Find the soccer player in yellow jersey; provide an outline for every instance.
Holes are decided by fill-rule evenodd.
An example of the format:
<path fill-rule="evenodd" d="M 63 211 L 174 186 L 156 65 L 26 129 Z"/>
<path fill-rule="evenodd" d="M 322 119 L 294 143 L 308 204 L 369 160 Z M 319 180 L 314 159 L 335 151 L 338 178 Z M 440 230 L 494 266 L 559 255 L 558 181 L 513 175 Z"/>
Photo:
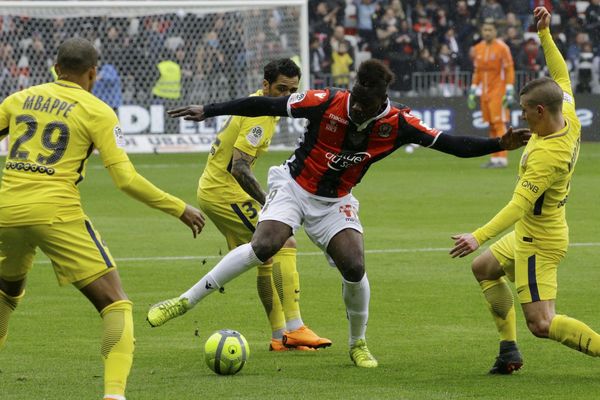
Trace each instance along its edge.
<path fill-rule="evenodd" d="M 546 61 L 552 78 L 540 78 L 527 83 L 520 92 L 521 117 L 529 124 L 532 135 L 521 157 L 519 168 L 519 178 L 511 200 L 492 220 L 472 233 L 453 236 L 456 245 L 451 251 L 452 257 L 463 257 L 514 224 L 514 230 L 502 237 L 473 261 L 472 270 L 480 285 L 500 335 L 500 353 L 490 373 L 509 374 L 522 366 L 523 361 L 516 344 L 515 312 L 512 295 L 504 276 L 515 283 L 518 295 L 529 330 L 537 337 L 549 338 L 590 356 L 600 356 L 600 336 L 583 322 L 554 312 L 557 289 L 557 266 L 566 253 L 568 245 L 568 228 L 565 216 L 565 207 L 570 187 L 570 181 L 578 158 L 581 125 L 576 115 L 573 95 L 567 66 L 553 40 L 549 30 L 550 14 L 544 7 L 533 10 Z"/>
<path fill-rule="evenodd" d="M 82 210 L 78 185 L 84 179 L 87 160 L 94 149 L 98 149 L 104 164 L 118 188 L 139 201 L 176 217 L 192 229 L 194 236 L 202 230 L 204 218 L 198 210 L 157 188 L 137 173 L 121 146 L 123 138 L 117 117 L 112 109 L 90 93 L 96 77 L 97 53 L 90 41 L 79 38 L 65 40 L 59 47 L 56 66 L 58 80 L 23 90 L 6 98 L 0 106 L 0 137 L 8 135 L 8 155 L 5 163 L 0 190 L 0 348 L 7 339 L 9 317 L 24 296 L 26 277 L 32 266 L 35 253 L 38 247 L 49 257 L 60 285 L 73 284 L 93 303 L 103 319 L 103 332 L 101 352 L 104 363 L 104 399 L 123 400 L 127 378 L 131 367 L 134 348 L 132 306 L 121 285 L 115 262 L 99 233 Z"/>
<path fill-rule="evenodd" d="M 266 194 L 252 172 L 252 168 L 257 158 L 268 149 L 279 118 L 270 116 L 252 117 L 230 116 L 212 146 L 205 169 L 200 179 L 197 194 L 200 207 L 225 237 L 230 250 L 250 242 L 258 220 L 258 214 L 266 199 Z M 317 335 L 303 323 L 299 306 L 299 280 L 296 268 L 296 240 L 291 236 L 282 249 L 268 262 L 258 267 L 257 289 L 271 325 L 272 331 L 270 351 L 285 351 L 290 349 L 307 350 L 330 346 L 332 341 Z M 275 97 L 288 96 L 297 91 L 301 74 L 299 67 L 289 58 L 270 61 L 264 68 L 263 88 L 253 95 Z M 151 312 L 147 315 L 149 323 L 153 326 L 162 325 L 161 312 Z M 188 310 L 183 304 L 178 308 L 182 314 Z M 171 299 L 161 303 L 177 303 L 179 299 Z M 159 303 L 157 310 L 162 310 Z"/>

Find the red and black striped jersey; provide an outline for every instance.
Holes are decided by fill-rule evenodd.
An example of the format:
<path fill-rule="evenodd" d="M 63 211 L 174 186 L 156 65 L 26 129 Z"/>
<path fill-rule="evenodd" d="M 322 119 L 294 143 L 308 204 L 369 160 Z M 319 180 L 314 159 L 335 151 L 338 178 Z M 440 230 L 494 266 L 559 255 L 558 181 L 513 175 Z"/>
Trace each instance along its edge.
<path fill-rule="evenodd" d="M 388 103 L 385 109 L 372 120 L 360 127 L 351 121 L 349 114 L 351 92 L 344 90 L 326 89 L 308 91 L 291 95 L 287 104 L 288 116 L 295 118 L 307 118 L 308 124 L 304 137 L 292 156 L 287 161 L 291 175 L 300 186 L 310 193 L 319 196 L 333 198 L 345 196 L 357 185 L 373 163 L 384 158 L 404 144 L 413 143 L 428 147 L 432 146 L 442 131 L 427 127 L 416 116 L 412 115 L 408 107 Z"/>

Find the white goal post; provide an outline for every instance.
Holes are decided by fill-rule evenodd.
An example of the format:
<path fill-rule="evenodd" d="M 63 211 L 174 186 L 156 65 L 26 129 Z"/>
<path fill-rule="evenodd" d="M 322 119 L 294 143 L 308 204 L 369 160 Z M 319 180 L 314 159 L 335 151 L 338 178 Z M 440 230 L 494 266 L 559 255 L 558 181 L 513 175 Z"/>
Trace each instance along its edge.
<path fill-rule="evenodd" d="M 302 66 L 301 88 L 310 88 L 309 57 L 308 0 L 172 0 L 136 0 L 4 1 L 0 3 L 0 99 L 17 90 L 53 79 L 53 66 L 57 45 L 67 37 L 82 36 L 92 41 L 100 52 L 99 79 L 94 93 L 117 111 L 124 131 L 132 144 L 128 151 L 195 151 L 208 149 L 223 119 L 210 120 L 199 124 L 167 119 L 165 110 L 179 105 L 211 103 L 246 96 L 262 86 L 262 67 L 273 58 L 290 57 Z M 161 74 L 158 63 L 166 60 L 173 61 L 180 67 L 179 98 L 160 98 L 155 89 Z M 293 146 L 302 131 L 301 121 L 282 119 L 274 144 Z M 120 83 L 119 94 L 113 91 L 115 79 Z"/>

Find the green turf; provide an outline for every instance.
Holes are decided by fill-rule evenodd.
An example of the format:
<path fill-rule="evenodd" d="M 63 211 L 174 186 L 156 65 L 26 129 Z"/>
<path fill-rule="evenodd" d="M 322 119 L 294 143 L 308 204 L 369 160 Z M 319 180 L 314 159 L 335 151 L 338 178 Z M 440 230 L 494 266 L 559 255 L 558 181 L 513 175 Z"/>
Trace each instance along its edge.
<path fill-rule="evenodd" d="M 119 193 L 95 156 L 91 161 L 87 179 L 81 184 L 84 208 L 118 260 L 125 288 L 135 304 L 136 353 L 127 393 L 132 400 L 173 399 L 360 399 L 597 399 L 600 392 L 600 362 L 550 341 L 537 339 L 528 333 L 518 309 L 518 333 L 526 366 L 512 377 L 485 375 L 497 352 L 496 333 L 470 269 L 470 258 L 453 261 L 448 255 L 451 234 L 470 231 L 487 221 L 509 200 L 515 180 L 517 154 L 511 155 L 511 167 L 505 170 L 480 170 L 483 159 L 463 160 L 421 148 L 409 156 L 401 150 L 373 167 L 354 193 L 361 202 L 361 219 L 365 229 L 366 260 L 372 292 L 368 345 L 381 364 L 376 370 L 360 370 L 351 364 L 347 349 L 347 328 L 338 273 L 319 255 L 300 255 L 298 262 L 302 286 L 302 311 L 305 322 L 322 335 L 334 340 L 333 347 L 313 353 L 268 353 L 269 327 L 255 291 L 254 270 L 227 285 L 225 294 L 213 294 L 190 313 L 159 328 L 149 329 L 144 320 L 148 304 L 180 294 L 213 266 L 225 248 L 224 241 L 210 223 L 196 241 L 179 221 L 150 209 Z M 101 321 L 90 304 L 73 288 L 58 288 L 48 261 L 40 254 L 30 276 L 26 296 L 11 320 L 9 341 L 0 355 L 0 400 L 85 399 L 101 398 L 102 368 L 99 353 Z M 571 248 L 559 271 L 558 311 L 583 320 L 600 331 L 598 282 L 600 278 L 596 200 L 600 195 L 600 144 L 585 143 L 582 150 L 568 206 L 572 242 L 592 244 Z M 194 203 L 196 184 L 205 158 L 205 154 L 131 156 L 139 171 L 158 186 Z M 213 331 L 224 328 L 240 330 L 249 341 L 251 350 L 249 362 L 238 376 L 216 377 L 203 363 L 202 344 Z M 288 153 L 273 153 L 258 162 L 257 174 L 264 182 L 268 165 L 281 162 Z M 317 251 L 302 232 L 298 236 L 300 253 L 313 253 Z M 194 255 L 198 259 L 172 259 Z"/>

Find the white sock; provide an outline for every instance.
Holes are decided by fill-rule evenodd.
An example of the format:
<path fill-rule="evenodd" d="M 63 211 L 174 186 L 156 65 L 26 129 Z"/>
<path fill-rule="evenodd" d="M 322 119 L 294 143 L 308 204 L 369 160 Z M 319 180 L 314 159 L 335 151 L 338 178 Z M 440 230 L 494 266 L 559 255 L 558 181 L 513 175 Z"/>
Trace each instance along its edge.
<path fill-rule="evenodd" d="M 286 330 L 289 332 L 294 331 L 304 326 L 303 320 L 301 318 L 298 318 L 287 321 L 286 322 Z"/>
<path fill-rule="evenodd" d="M 370 297 L 370 287 L 366 272 L 362 279 L 358 282 L 350 282 L 342 278 L 343 284 L 343 298 L 346 306 L 347 316 L 349 323 L 350 336 L 349 341 L 351 347 L 358 339 L 365 339 L 366 330 L 369 314 L 368 310 Z"/>
<path fill-rule="evenodd" d="M 190 308 L 196 305 L 199 301 L 219 288 L 251 268 L 261 264 L 262 263 L 256 256 L 252 248 L 250 243 L 239 246 L 231 251 L 210 271 L 203 277 L 192 287 L 180 296 L 188 299 Z"/>

